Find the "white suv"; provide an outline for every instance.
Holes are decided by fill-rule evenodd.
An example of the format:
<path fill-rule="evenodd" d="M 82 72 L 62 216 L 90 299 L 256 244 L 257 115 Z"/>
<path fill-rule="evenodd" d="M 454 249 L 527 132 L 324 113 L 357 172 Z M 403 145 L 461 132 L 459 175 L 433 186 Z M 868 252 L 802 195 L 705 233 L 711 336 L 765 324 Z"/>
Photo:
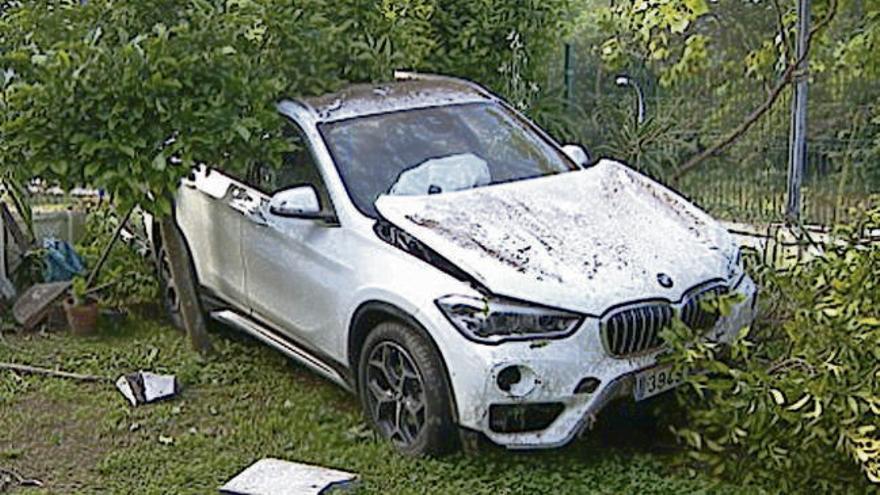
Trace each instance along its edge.
<path fill-rule="evenodd" d="M 582 147 L 560 145 L 499 98 L 470 82 L 437 76 L 399 74 L 396 83 L 352 86 L 336 94 L 279 103 L 294 151 L 287 153 L 280 169 L 259 167 L 243 178 L 214 167 L 201 167 L 181 185 L 175 216 L 187 242 L 206 310 L 213 318 L 242 329 L 358 395 L 373 426 L 405 454 L 439 454 L 456 445 L 456 430 L 482 433 L 495 443 L 511 448 L 561 447 L 583 430 L 608 401 L 627 395 L 639 401 L 672 388 L 680 379 L 655 361 L 664 346 L 658 334 L 676 315 L 714 340 L 728 340 L 753 319 L 756 287 L 744 271 L 737 246 L 723 227 L 677 194 L 621 164 L 605 160 L 591 165 Z M 699 301 L 707 294 L 738 292 L 745 297 L 727 317 L 711 313 Z M 176 292 L 168 270 L 162 270 L 167 308 L 177 312 Z M 155 239 L 161 267 L 166 265 L 160 239 Z"/>

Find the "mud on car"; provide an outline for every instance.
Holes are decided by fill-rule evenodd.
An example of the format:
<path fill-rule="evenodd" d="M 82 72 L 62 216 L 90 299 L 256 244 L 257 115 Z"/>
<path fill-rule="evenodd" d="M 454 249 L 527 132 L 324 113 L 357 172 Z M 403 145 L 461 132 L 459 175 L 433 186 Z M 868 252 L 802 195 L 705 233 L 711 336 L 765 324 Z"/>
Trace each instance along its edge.
<path fill-rule="evenodd" d="M 718 342 L 730 339 L 753 319 L 756 287 L 744 270 L 738 248 L 725 228 L 681 196 L 620 163 L 604 159 L 593 164 L 581 146 L 563 146 L 501 99 L 471 82 L 438 76 L 399 74 L 395 83 L 358 85 L 321 97 L 282 101 L 277 107 L 292 147 L 280 168 L 257 167 L 242 178 L 219 167 L 201 166 L 180 186 L 174 215 L 188 245 L 204 308 L 212 318 L 245 331 L 357 395 L 373 427 L 405 454 L 440 454 L 454 447 L 458 431 L 479 433 L 495 443 L 513 449 L 557 447 L 571 441 L 609 401 L 626 396 L 639 401 L 672 389 L 681 379 L 656 361 L 664 346 L 659 332 L 676 317 Z M 707 310 L 701 300 L 722 293 L 739 293 L 741 300 L 726 317 Z M 174 315 L 180 307 L 170 270 L 161 269 L 166 307 Z M 160 236 L 153 234 L 160 267 L 167 266 Z"/>

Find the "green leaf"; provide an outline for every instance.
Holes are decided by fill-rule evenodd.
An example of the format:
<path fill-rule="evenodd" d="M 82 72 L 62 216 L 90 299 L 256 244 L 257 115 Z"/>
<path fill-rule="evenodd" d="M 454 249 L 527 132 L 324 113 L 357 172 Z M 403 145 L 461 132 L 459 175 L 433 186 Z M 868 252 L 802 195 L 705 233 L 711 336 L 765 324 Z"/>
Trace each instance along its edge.
<path fill-rule="evenodd" d="M 68 169 L 68 165 L 66 162 L 54 161 L 51 162 L 49 167 L 51 171 L 55 174 L 59 176 L 66 176 Z"/>
<path fill-rule="evenodd" d="M 233 129 L 241 136 L 244 141 L 249 141 L 251 137 L 251 133 L 248 128 L 243 125 L 239 123 L 233 124 Z"/>
<path fill-rule="evenodd" d="M 706 0 L 684 0 L 684 3 L 694 16 L 698 17 L 709 13 L 709 8 Z"/>
<path fill-rule="evenodd" d="M 167 166 L 167 159 L 164 153 L 165 152 L 161 152 L 155 156 L 152 162 L 152 166 L 154 170 L 160 171 L 164 171 Z"/>
<path fill-rule="evenodd" d="M 90 179 L 97 175 L 101 168 L 101 164 L 93 162 L 86 165 L 84 169 L 84 174 L 86 178 Z"/>
<path fill-rule="evenodd" d="M 783 394 L 780 390 L 771 388 L 769 392 L 774 402 L 779 406 L 785 405 L 785 398 Z"/>
<path fill-rule="evenodd" d="M 134 158 L 136 153 L 135 149 L 133 147 L 126 145 L 119 145 L 118 147 L 120 151 L 121 151 L 125 154 L 131 158 Z"/>

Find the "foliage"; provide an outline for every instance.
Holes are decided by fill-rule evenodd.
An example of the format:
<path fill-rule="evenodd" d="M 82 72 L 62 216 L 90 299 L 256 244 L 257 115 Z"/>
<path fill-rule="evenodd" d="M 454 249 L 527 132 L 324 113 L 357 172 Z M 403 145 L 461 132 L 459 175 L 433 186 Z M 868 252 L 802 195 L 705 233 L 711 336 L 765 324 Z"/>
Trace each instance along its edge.
<path fill-rule="evenodd" d="M 605 15 L 605 22 L 614 26 L 613 34 L 602 44 L 602 55 L 608 63 L 620 67 L 625 64 L 625 58 L 635 55 L 643 60 L 666 62 L 677 57 L 674 53 L 678 45 L 682 48 L 677 60 L 668 66 L 669 73 L 665 74 L 664 81 L 668 83 L 675 80 L 675 74 L 697 66 L 698 62 L 706 59 L 705 47 L 707 36 L 690 29 L 698 20 L 710 12 L 708 4 L 705 0 L 640 0 L 633 2 L 623 2 L 612 4 Z"/>
<path fill-rule="evenodd" d="M 703 2 L 655 0 L 610 3 L 597 0 L 580 0 L 580 13 L 575 26 L 575 105 L 587 115 L 576 129 L 582 141 L 613 156 L 624 156 L 631 165 L 647 163 L 646 171 L 669 182 L 682 165 L 725 137 L 765 102 L 793 53 L 796 29 L 796 1 L 790 0 Z M 813 223 L 845 217 L 849 207 L 861 202 L 880 186 L 880 87 L 875 83 L 880 59 L 877 54 L 880 26 L 880 3 L 851 0 L 838 0 L 835 19 L 814 38 L 810 52 L 809 127 L 806 181 L 823 196 L 804 203 L 804 220 Z M 742 191 L 755 185 L 752 179 L 765 173 L 773 178 L 761 196 L 784 198 L 789 136 L 791 93 L 787 87 L 762 118 L 726 150 L 709 155 L 697 173 L 673 184 L 687 196 L 711 199 L 700 206 L 711 208 L 711 213 L 741 222 L 732 212 L 747 212 L 773 221 L 781 219 L 781 204 L 766 208 Z M 670 124 L 669 131 L 658 137 L 656 146 L 633 146 L 638 140 L 635 126 L 630 125 L 634 91 L 614 85 L 615 76 L 625 72 L 642 87 L 646 96 L 647 115 Z M 832 0 L 812 1 L 812 23 L 814 27 L 827 13 Z"/>
<path fill-rule="evenodd" d="M 31 239 L 35 238 L 33 211 L 29 199 L 29 193 L 27 189 L 21 181 L 15 174 L 7 172 L 4 177 L 0 178 L 0 201 L 6 202 L 12 206 L 12 210 L 18 214 L 24 225 L 26 235 Z"/>
<path fill-rule="evenodd" d="M 859 223 L 839 229 L 836 243 L 827 246 L 824 255 L 781 272 L 765 268 L 760 270 L 765 313 L 754 329 L 744 331 L 730 348 L 700 341 L 682 324 L 666 335 L 674 350 L 671 359 L 676 365 L 693 371 L 679 397 L 685 408 L 684 422 L 674 431 L 690 450 L 693 461 L 721 477 L 742 482 L 758 482 L 790 492 L 834 492 L 868 482 L 859 479 L 858 465 L 870 482 L 880 483 L 880 392 L 876 364 L 880 354 L 880 245 L 863 243 L 865 234 L 880 228 L 880 209 L 873 209 Z"/>
<path fill-rule="evenodd" d="M 38 176 L 66 187 L 83 183 L 108 190 L 122 210 L 137 202 L 155 214 L 168 214 L 179 179 L 200 161 L 244 170 L 255 161 L 276 165 L 287 145 L 281 140 L 274 105 L 281 97 L 319 94 L 338 87 L 345 82 L 388 80 L 394 68 L 417 68 L 469 77 L 515 95 L 522 108 L 527 108 L 547 73 L 545 56 L 558 48 L 567 0 L 529 1 L 524 5 L 492 0 L 465 2 L 442 0 L 327 1 L 321 0 L 191 0 L 187 1 L 93 0 L 84 5 L 68 0 L 29 2 L 0 13 L 0 67 L 5 68 L 0 101 L 4 139 L 0 147 L 0 173 L 15 170 L 29 178 Z M 500 49 L 516 39 L 516 46 Z"/>
<path fill-rule="evenodd" d="M 562 40 L 568 35 L 570 28 L 568 21 L 575 0 L 527 0 L 516 2 L 501 0 L 480 0 L 465 2 L 454 0 L 436 0 L 434 24 L 439 42 L 437 53 L 431 59 L 429 69 L 470 78 L 509 98 L 520 107 L 529 108 L 530 96 L 534 96 L 546 89 L 548 74 L 554 60 L 559 60 L 562 53 Z"/>
<path fill-rule="evenodd" d="M 138 251 L 137 239 L 126 236 L 115 243 L 99 276 L 88 289 L 96 289 L 96 295 L 105 307 L 123 309 L 154 302 L 158 295 L 158 286 L 154 276 L 154 268 L 150 262 L 150 258 Z M 89 269 L 94 269 L 106 247 L 117 229 L 120 218 L 117 210 L 103 203 L 88 213 L 83 241 L 76 247 Z"/>
<path fill-rule="evenodd" d="M 678 162 L 692 146 L 682 136 L 675 119 L 666 114 L 658 114 L 650 116 L 640 125 L 633 118 L 620 112 L 615 112 L 619 119 L 615 132 L 609 134 L 606 143 L 597 149 L 601 154 L 612 157 L 655 177 L 660 177 Z"/>
<path fill-rule="evenodd" d="M 432 25 L 437 6 L 433 0 L 383 0 L 379 2 L 372 0 L 347 0 L 335 4 L 330 15 L 336 25 L 340 26 L 340 32 L 347 39 L 342 48 L 340 73 L 338 77 L 350 81 L 376 81 L 387 80 L 395 69 L 425 69 L 425 62 L 437 48 L 439 41 Z M 335 2 L 326 2 L 329 6 Z"/>
<path fill-rule="evenodd" d="M 72 301 L 74 306 L 82 306 L 88 302 L 89 290 L 86 278 L 77 275 L 72 281 L 71 289 L 70 292 Z"/>
<path fill-rule="evenodd" d="M 77 2 L 36 2 L 9 12 L 3 19 L 4 45 L 14 48 L 3 55 L 3 63 L 17 74 L 4 93 L 11 117 L 3 124 L 8 146 L 2 162 L 7 168 L 14 156 L 27 165 L 27 173 L 70 186 L 80 184 L 98 185 L 112 192 L 124 209 L 150 193 L 155 201 L 148 207 L 161 215 L 170 212 L 169 198 L 178 181 L 198 160 L 235 163 L 261 153 L 269 144 L 263 139 L 251 139 L 275 125 L 272 97 L 277 91 L 277 81 L 261 77 L 250 50 L 256 42 L 250 32 L 254 18 L 246 8 L 228 11 L 204 1 L 189 2 L 182 9 L 176 2 L 94 1 L 82 6 Z"/>

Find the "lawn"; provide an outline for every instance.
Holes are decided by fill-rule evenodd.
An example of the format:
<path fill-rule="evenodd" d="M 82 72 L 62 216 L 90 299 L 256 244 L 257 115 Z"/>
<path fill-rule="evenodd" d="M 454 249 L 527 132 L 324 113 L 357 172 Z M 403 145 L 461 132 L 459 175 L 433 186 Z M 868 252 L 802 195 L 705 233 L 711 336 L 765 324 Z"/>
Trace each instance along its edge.
<path fill-rule="evenodd" d="M 94 338 L 74 338 L 65 333 L 5 334 L 0 342 L 0 360 L 114 377 L 138 369 L 177 374 L 184 388 L 179 398 L 133 409 L 110 383 L 84 383 L 48 377 L 26 376 L 0 370 L 0 465 L 45 482 L 43 490 L 18 489 L 15 493 L 216 493 L 218 486 L 254 461 L 269 456 L 359 472 L 363 480 L 358 493 L 465 493 L 469 494 L 596 493 L 746 493 L 734 487 L 712 486 L 704 478 L 690 478 L 682 471 L 670 467 L 672 460 L 663 440 L 628 433 L 627 423 L 604 417 L 595 431 L 566 449 L 548 452 L 516 453 L 485 446 L 478 455 L 460 455 L 438 460 L 416 460 L 400 457 L 368 431 L 355 398 L 262 345 L 224 329 L 213 335 L 216 354 L 204 360 L 190 351 L 180 332 L 149 320 L 133 319 Z"/>

